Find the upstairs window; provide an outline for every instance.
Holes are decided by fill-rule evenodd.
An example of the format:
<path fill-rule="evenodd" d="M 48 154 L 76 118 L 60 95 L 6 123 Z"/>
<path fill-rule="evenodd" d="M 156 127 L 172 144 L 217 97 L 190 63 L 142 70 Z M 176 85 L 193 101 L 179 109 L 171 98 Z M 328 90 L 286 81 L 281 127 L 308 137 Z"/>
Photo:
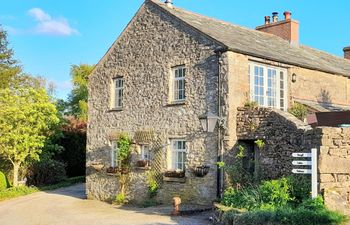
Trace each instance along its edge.
<path fill-rule="evenodd" d="M 172 102 L 180 102 L 185 100 L 185 84 L 186 68 L 183 66 L 180 66 L 172 68 L 171 81 L 171 85 L 170 89 L 171 99 Z"/>
<path fill-rule="evenodd" d="M 113 99 L 112 108 L 117 109 L 121 109 L 123 106 L 123 97 L 124 79 L 122 78 L 117 78 L 113 79 L 113 95 L 114 93 Z"/>
<path fill-rule="evenodd" d="M 249 70 L 251 97 L 251 101 L 257 102 L 259 106 L 274 108 L 277 108 L 283 110 L 287 110 L 287 84 L 286 79 L 287 73 L 285 69 L 259 64 L 255 64 L 251 63 Z"/>

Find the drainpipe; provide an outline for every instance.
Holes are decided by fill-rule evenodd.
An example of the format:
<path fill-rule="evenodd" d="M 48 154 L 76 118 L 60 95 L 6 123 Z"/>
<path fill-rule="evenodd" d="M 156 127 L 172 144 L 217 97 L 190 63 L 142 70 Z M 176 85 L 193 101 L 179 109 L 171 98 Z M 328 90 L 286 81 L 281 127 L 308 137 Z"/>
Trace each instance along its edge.
<path fill-rule="evenodd" d="M 218 61 L 218 91 L 217 95 L 218 101 L 217 99 L 218 105 L 218 115 L 219 119 L 218 130 L 218 144 L 217 149 L 218 147 L 217 154 L 217 162 L 223 161 L 224 159 L 223 154 L 224 156 L 222 134 L 221 136 L 223 122 L 221 106 L 221 75 L 222 57 L 221 59 L 222 53 L 227 52 L 227 48 L 220 48 L 215 50 L 216 55 L 217 53 Z M 217 197 L 222 199 L 224 180 L 224 175 L 223 168 L 218 168 L 217 173 Z"/>

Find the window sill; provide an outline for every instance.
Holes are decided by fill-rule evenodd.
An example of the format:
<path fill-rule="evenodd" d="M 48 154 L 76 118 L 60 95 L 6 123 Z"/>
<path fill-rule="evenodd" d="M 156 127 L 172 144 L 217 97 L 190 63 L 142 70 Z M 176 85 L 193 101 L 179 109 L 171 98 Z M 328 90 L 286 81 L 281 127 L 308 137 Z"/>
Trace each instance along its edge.
<path fill-rule="evenodd" d="M 176 101 L 167 103 L 166 106 L 170 107 L 173 106 L 177 106 L 186 105 L 186 101 L 185 100 L 183 101 Z"/>
<path fill-rule="evenodd" d="M 151 167 L 146 166 L 148 167 L 137 167 L 136 165 L 135 169 L 140 170 L 151 170 Z"/>
<path fill-rule="evenodd" d="M 123 109 L 121 108 L 113 108 L 111 109 L 110 109 L 106 112 L 116 112 L 123 111 Z"/>
<path fill-rule="evenodd" d="M 186 177 L 180 178 L 171 177 L 167 177 L 163 176 L 163 181 L 167 182 L 171 182 L 184 183 L 186 182 Z"/>

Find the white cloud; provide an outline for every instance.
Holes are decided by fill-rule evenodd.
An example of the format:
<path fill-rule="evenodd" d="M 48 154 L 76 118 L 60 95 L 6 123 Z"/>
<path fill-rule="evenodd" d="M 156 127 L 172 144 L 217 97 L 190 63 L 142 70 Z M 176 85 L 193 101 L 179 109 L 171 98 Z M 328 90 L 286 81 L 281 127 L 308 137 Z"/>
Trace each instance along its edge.
<path fill-rule="evenodd" d="M 67 19 L 63 18 L 55 18 L 51 17 L 48 13 L 39 8 L 33 8 L 28 11 L 29 15 L 35 19 L 38 23 L 34 29 L 35 33 L 52 35 L 63 36 L 64 36 L 76 35 L 80 33 L 75 29 L 71 27 Z"/>

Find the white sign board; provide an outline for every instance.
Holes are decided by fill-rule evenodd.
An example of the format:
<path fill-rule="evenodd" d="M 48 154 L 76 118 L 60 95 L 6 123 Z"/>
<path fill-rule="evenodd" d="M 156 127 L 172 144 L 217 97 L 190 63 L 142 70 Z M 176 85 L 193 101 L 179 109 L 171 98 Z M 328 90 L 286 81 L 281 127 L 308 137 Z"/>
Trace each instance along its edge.
<path fill-rule="evenodd" d="M 296 174 L 311 174 L 312 172 L 312 170 L 310 169 L 293 169 L 292 172 Z"/>
<path fill-rule="evenodd" d="M 294 153 L 293 152 L 292 157 L 312 157 L 312 154 L 310 153 Z"/>
<path fill-rule="evenodd" d="M 311 169 L 297 168 L 296 168 L 291 171 L 295 174 L 311 174 L 312 184 L 312 198 L 316 198 L 317 196 L 317 191 L 318 187 L 317 180 L 317 150 L 318 149 L 315 148 L 311 149 L 311 153 L 294 153 L 293 152 L 292 157 L 297 158 L 311 158 L 311 161 L 292 161 L 292 164 L 298 166 L 311 166 Z"/>
<path fill-rule="evenodd" d="M 298 165 L 311 166 L 312 164 L 312 162 L 310 161 L 292 161 L 293 166 L 294 165 Z"/>

